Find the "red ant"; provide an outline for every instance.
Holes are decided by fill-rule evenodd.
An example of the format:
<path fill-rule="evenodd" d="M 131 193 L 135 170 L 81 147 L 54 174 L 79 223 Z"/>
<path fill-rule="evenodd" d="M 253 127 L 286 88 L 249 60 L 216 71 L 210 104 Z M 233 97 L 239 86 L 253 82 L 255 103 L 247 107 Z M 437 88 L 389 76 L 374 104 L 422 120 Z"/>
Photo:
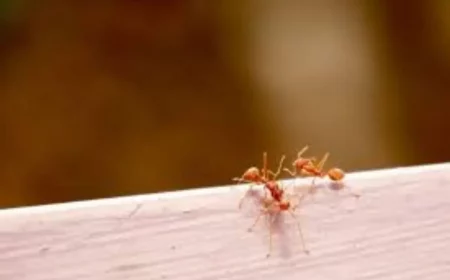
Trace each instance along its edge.
<path fill-rule="evenodd" d="M 314 186 L 315 179 L 318 177 L 322 178 L 327 177 L 334 182 L 341 183 L 345 176 L 345 172 L 340 168 L 334 167 L 323 173 L 323 167 L 329 156 L 329 153 L 326 153 L 320 162 L 316 164 L 316 159 L 314 158 L 307 159 L 301 158 L 301 152 L 298 156 L 294 163 L 293 162 L 294 170 L 293 172 L 288 169 L 284 169 L 284 171 L 288 172 L 291 176 L 295 176 L 299 173 L 304 176 L 314 176 L 312 183 L 311 188 Z M 355 198 L 360 196 L 357 194 L 351 193 Z M 301 150 L 304 151 L 305 149 Z M 310 192 L 313 190 L 311 189 Z"/>
<path fill-rule="evenodd" d="M 283 191 L 275 180 L 281 172 L 282 166 L 285 158 L 284 154 L 280 160 L 278 168 L 276 174 L 267 168 L 267 154 L 265 151 L 263 154 L 263 167 L 261 171 L 256 167 L 251 167 L 245 171 L 241 178 L 233 178 L 233 181 L 251 183 L 250 188 L 247 193 L 252 189 L 253 184 L 264 184 L 264 188 L 269 191 L 271 195 L 275 200 L 279 201 L 283 195 Z M 240 201 L 239 208 L 241 208 L 244 198 L 248 195 L 246 194 Z M 272 179 L 268 178 L 271 174 Z M 267 198 L 267 192 L 266 195 Z"/>
<path fill-rule="evenodd" d="M 293 171 L 289 171 L 291 170 L 285 168 L 284 171 L 288 172 L 291 176 L 295 177 L 298 173 L 301 174 L 302 174 L 305 168 L 310 165 L 316 160 L 313 156 L 313 158 L 306 158 L 302 157 L 302 153 L 303 154 L 307 151 L 309 147 L 307 146 L 305 146 L 302 150 L 298 152 L 296 160 L 293 163 L 294 170 Z"/>
<path fill-rule="evenodd" d="M 295 213 L 295 210 L 298 205 L 294 206 L 292 205 L 291 201 L 286 199 L 281 195 L 280 199 L 275 199 L 275 197 L 262 199 L 262 203 L 263 207 L 257 217 L 253 225 L 249 229 L 250 232 L 258 222 L 262 214 L 263 215 L 269 215 L 269 218 L 276 217 L 275 215 L 279 214 L 282 212 L 289 212 L 294 219 L 296 223 L 300 237 L 303 249 L 306 254 L 309 254 L 309 250 L 306 248 L 302 231 L 300 223 Z M 266 257 L 270 257 L 272 251 L 273 245 L 272 239 L 273 231 L 273 225 L 274 219 L 269 220 L 269 252 Z M 278 191 L 275 193 L 280 194 L 284 194 L 284 190 L 277 185 Z"/>
<path fill-rule="evenodd" d="M 262 172 L 256 167 L 251 167 L 243 174 L 241 178 L 233 178 L 234 181 L 251 183 L 256 184 L 264 184 L 264 188 L 267 192 L 265 192 L 265 197 L 260 200 L 263 207 L 260 212 L 253 225 L 248 229 L 251 230 L 257 224 L 262 214 L 273 216 L 287 210 L 296 221 L 300 236 L 303 248 L 306 253 L 309 253 L 305 245 L 303 235 L 300 224 L 296 216 L 294 211 L 297 206 L 294 207 L 289 200 L 285 199 L 285 194 L 284 190 L 276 180 L 281 172 L 282 167 L 285 156 L 280 159 L 279 165 L 276 173 L 275 173 L 267 169 L 267 154 L 266 151 L 263 155 L 263 165 Z M 272 233 L 273 226 L 271 221 L 269 226 L 270 234 L 270 248 L 267 257 L 269 257 L 272 250 Z M 239 206 L 240 208 L 243 200 L 242 198 Z M 268 192 L 271 196 L 268 197 Z M 272 178 L 269 177 L 270 174 Z"/>
<path fill-rule="evenodd" d="M 312 192 L 314 183 L 316 177 L 324 177 L 321 171 L 322 167 L 328 156 L 327 153 L 322 160 L 316 165 L 316 157 L 306 158 L 301 156 L 307 151 L 309 147 L 305 146 L 302 150 L 297 153 L 297 157 L 292 164 L 293 168 L 293 172 L 287 168 L 282 169 L 293 177 L 302 176 L 314 176 L 310 192 Z"/>
<path fill-rule="evenodd" d="M 306 146 L 299 152 L 298 152 L 296 160 L 292 163 L 293 167 L 293 171 L 286 168 L 282 169 L 291 175 L 291 176 L 296 177 L 297 175 L 302 176 L 314 176 L 323 177 L 322 168 L 324 164 L 328 157 L 328 152 L 324 157 L 317 165 L 315 157 L 309 158 L 305 158 L 301 155 L 310 147 Z"/>

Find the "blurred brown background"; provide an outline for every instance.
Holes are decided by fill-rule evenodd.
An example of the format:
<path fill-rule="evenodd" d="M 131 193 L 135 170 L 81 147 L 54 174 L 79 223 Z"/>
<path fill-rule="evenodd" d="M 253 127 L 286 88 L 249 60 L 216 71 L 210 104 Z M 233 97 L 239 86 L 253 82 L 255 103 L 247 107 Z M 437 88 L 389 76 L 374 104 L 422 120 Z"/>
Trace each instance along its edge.
<path fill-rule="evenodd" d="M 450 157 L 450 95 L 450 1 L 444 1 L 302 1 L 218 1 L 196 0 L 121 1 L 46 0 L 42 1 L 0 0 L 0 187 L 0 207 L 10 207 L 226 184 L 250 165 L 260 164 L 262 151 L 266 150 L 274 161 L 284 152 L 291 157 L 305 144 L 311 145 L 311 152 L 319 156 L 327 151 L 331 152 L 331 161 L 347 170 L 356 170 L 447 161 Z"/>

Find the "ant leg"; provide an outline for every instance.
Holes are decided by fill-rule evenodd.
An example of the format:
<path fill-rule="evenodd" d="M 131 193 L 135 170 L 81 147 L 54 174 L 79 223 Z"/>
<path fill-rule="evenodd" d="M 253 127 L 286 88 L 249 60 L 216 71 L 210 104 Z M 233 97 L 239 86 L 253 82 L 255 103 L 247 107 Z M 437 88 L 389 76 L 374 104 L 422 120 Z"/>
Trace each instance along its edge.
<path fill-rule="evenodd" d="M 257 224 L 258 223 L 261 216 L 263 214 L 262 211 L 258 214 L 258 215 L 254 222 L 248 229 L 249 232 L 253 231 L 253 229 Z"/>
<path fill-rule="evenodd" d="M 264 190 L 264 198 L 263 202 L 266 202 L 268 199 L 269 194 L 270 196 L 270 191 L 266 188 L 264 188 L 265 192 Z"/>
<path fill-rule="evenodd" d="M 288 168 L 285 168 L 282 170 L 286 172 L 293 177 L 296 177 L 297 175 L 295 169 L 294 170 L 294 171 L 289 170 Z"/>
<path fill-rule="evenodd" d="M 285 159 L 285 155 L 283 155 L 280 160 L 278 168 L 276 173 L 275 174 L 272 172 L 271 171 L 274 180 L 278 177 L 281 171 L 283 163 Z"/>
<path fill-rule="evenodd" d="M 275 219 L 271 220 L 270 219 L 270 215 L 269 217 L 269 251 L 267 255 L 265 256 L 268 258 L 270 257 L 273 249 L 273 223 Z"/>
<path fill-rule="evenodd" d="M 251 227 L 248 228 L 248 230 L 249 232 L 253 230 L 253 229 L 257 224 L 261 216 L 264 214 L 264 215 L 267 214 L 267 210 L 265 209 L 261 209 L 257 217 Z"/>
<path fill-rule="evenodd" d="M 286 200 L 289 201 L 290 201 L 290 206 L 293 211 L 295 211 L 296 210 L 307 195 L 305 194 L 299 195 L 287 194 L 286 196 Z M 293 203 L 293 197 L 297 198 L 299 198 L 295 200 L 295 203 Z"/>
<path fill-rule="evenodd" d="M 313 176 L 313 178 L 311 182 L 311 186 L 314 186 L 315 182 L 315 181 L 317 178 L 317 176 Z"/>
<path fill-rule="evenodd" d="M 329 153 L 326 153 L 322 159 L 316 166 L 318 169 L 318 170 L 322 171 L 323 167 L 329 156 Z"/>
<path fill-rule="evenodd" d="M 243 205 L 244 200 L 252 190 L 253 185 L 252 183 L 249 187 L 249 188 L 243 197 L 240 199 L 238 207 L 240 210 L 242 207 L 242 203 Z M 251 183 L 253 182 L 248 182 Z"/>
<path fill-rule="evenodd" d="M 302 150 L 297 153 L 297 158 L 300 158 L 304 152 L 305 153 L 309 148 L 310 147 L 306 145 L 303 149 L 302 147 Z"/>
<path fill-rule="evenodd" d="M 311 196 L 315 202 L 315 196 L 314 196 L 316 192 L 318 187 L 315 185 L 315 181 L 317 177 L 318 176 L 313 176 L 313 178 L 311 183 L 312 184 L 308 186 L 307 194 L 311 195 Z"/>
<path fill-rule="evenodd" d="M 269 199 L 270 192 L 265 188 L 264 189 L 264 196 L 263 198 L 259 197 L 258 197 L 260 201 L 259 201 L 261 205 L 262 203 L 264 206 Z"/>
<path fill-rule="evenodd" d="M 304 146 L 297 154 L 297 159 L 300 159 L 303 153 L 305 153 L 309 148 L 309 146 Z M 282 170 L 286 172 L 293 177 L 296 177 L 297 175 L 297 173 L 294 167 L 293 171 L 292 171 L 287 168 L 282 168 L 284 169 Z M 278 170 L 277 174 L 279 174 L 281 166 L 281 162 L 280 161 L 280 166 Z"/>
<path fill-rule="evenodd" d="M 265 179 L 263 180 L 267 180 L 267 152 L 264 152 L 263 155 L 263 161 L 262 176 Z"/>
<path fill-rule="evenodd" d="M 239 178 L 237 177 L 233 178 L 232 177 L 232 181 L 234 181 L 238 183 L 236 184 L 243 183 L 255 183 L 252 181 L 246 180 L 242 177 Z"/>
<path fill-rule="evenodd" d="M 313 186 L 317 177 L 324 177 L 322 170 L 324 165 L 326 162 L 329 156 L 329 153 L 326 153 L 320 161 L 319 163 L 315 164 L 316 158 L 312 159 L 313 164 L 317 170 L 322 175 L 314 174 L 313 173 L 313 177 L 312 184 Z"/>
<path fill-rule="evenodd" d="M 321 174 L 322 172 L 323 167 L 327 160 L 329 156 L 329 153 L 326 153 L 320 161 L 316 166 L 317 169 Z M 313 192 L 313 189 L 312 189 L 315 185 L 315 181 L 317 178 L 318 177 L 323 177 L 323 175 L 318 175 L 320 176 L 314 175 L 311 185 L 310 191 Z"/>
<path fill-rule="evenodd" d="M 274 179 L 276 177 L 276 173 L 275 173 L 270 170 L 268 170 L 267 174 L 272 176 Z"/>
<path fill-rule="evenodd" d="M 243 204 L 245 198 L 246 198 L 249 191 L 247 191 L 246 195 L 245 195 L 241 198 L 239 202 L 238 207 L 240 210 L 242 208 L 242 204 Z"/>
<path fill-rule="evenodd" d="M 237 183 L 235 184 L 246 183 L 246 180 L 241 177 L 241 178 L 236 177 L 231 179 L 233 180 L 232 181 Z"/>
<path fill-rule="evenodd" d="M 306 254 L 309 254 L 309 250 L 306 247 L 304 240 L 303 234 L 300 223 L 294 211 L 293 210 L 289 210 L 289 212 L 294 219 L 296 223 L 299 233 L 303 249 Z"/>

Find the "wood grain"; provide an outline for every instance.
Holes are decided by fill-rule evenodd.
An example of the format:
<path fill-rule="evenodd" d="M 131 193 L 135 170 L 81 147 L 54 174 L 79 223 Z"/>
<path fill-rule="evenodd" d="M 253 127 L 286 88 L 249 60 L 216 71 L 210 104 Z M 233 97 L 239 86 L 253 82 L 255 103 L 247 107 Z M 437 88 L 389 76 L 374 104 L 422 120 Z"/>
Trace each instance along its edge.
<path fill-rule="evenodd" d="M 310 255 L 304 254 L 293 221 L 288 215 L 277 224 L 272 256 L 268 259 L 268 230 L 263 222 L 252 232 L 247 232 L 255 217 L 251 201 L 247 201 L 245 209 L 239 211 L 237 205 L 245 190 L 245 186 L 231 186 L 100 200 L 4 210 L 0 211 L 0 279 L 10 280 L 89 279 L 95 280 L 118 279 L 300 279 L 435 279 L 450 279 L 450 163 L 434 165 L 350 173 L 346 185 L 362 195 L 359 199 L 349 196 L 345 190 L 331 191 L 325 181 L 320 182 L 320 190 L 315 196 L 306 200 L 298 212 Z M 308 182 L 299 180 L 290 185 L 300 185 Z"/>

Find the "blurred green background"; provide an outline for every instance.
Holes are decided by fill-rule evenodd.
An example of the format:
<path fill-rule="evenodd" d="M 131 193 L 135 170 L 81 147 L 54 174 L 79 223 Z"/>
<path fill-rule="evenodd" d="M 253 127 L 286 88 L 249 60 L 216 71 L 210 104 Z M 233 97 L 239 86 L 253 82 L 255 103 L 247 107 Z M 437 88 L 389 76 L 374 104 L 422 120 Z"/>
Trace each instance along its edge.
<path fill-rule="evenodd" d="M 331 153 L 330 164 L 338 165 L 347 171 L 448 161 L 450 157 L 450 1 L 367 1 L 218 1 L 196 0 L 111 1 L 0 0 L 0 206 L 10 207 L 227 184 L 251 165 L 260 164 L 262 152 L 267 151 L 274 164 L 282 153 L 292 158 L 299 149 L 308 143 L 311 147 L 311 155 L 321 156 L 327 151 Z"/>

